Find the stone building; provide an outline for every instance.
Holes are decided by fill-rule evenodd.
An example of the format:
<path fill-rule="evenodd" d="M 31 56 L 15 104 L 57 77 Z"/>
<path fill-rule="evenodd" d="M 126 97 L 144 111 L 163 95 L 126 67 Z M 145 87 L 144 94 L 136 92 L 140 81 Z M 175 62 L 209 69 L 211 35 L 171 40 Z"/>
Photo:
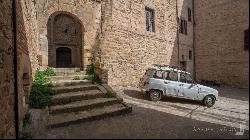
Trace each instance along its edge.
<path fill-rule="evenodd" d="M 78 67 L 85 71 L 87 65 L 94 64 L 100 77 L 111 86 L 137 86 L 140 79 L 144 73 L 145 69 L 155 64 L 180 65 L 190 72 L 199 80 L 215 81 L 222 84 L 246 88 L 250 85 L 248 80 L 249 72 L 248 33 L 249 23 L 248 16 L 249 8 L 249 0 L 220 0 L 211 2 L 210 0 L 16 0 L 16 22 L 17 30 L 15 35 L 13 31 L 12 0 L 0 0 L 0 89 L 0 111 L 3 115 L 0 116 L 0 138 L 15 138 L 15 113 L 14 109 L 15 103 L 15 86 L 17 87 L 19 112 L 18 117 L 21 130 L 22 126 L 22 120 L 27 108 L 28 98 L 30 88 L 36 69 L 49 66 L 58 68 L 63 67 L 71 68 Z M 17 58 L 17 67 L 14 66 L 14 36 L 16 36 Z M 15 77 L 15 67 L 17 72 L 17 80 Z"/>
<path fill-rule="evenodd" d="M 249 88 L 249 46 L 248 42 L 249 16 L 249 0 L 220 0 L 211 2 L 208 0 L 194 0 L 195 22 L 195 37 L 196 73 L 197 79 L 203 80 L 214 81 L 218 83 L 233 86 L 245 88 Z"/>

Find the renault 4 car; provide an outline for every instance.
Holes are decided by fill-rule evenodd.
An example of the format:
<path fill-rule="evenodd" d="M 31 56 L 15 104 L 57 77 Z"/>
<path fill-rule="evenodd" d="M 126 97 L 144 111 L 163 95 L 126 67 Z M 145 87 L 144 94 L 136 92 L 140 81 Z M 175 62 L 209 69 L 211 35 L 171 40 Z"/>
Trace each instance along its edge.
<path fill-rule="evenodd" d="M 154 101 L 158 101 L 162 99 L 163 96 L 168 96 L 187 99 L 200 101 L 205 105 L 208 107 L 212 107 L 215 103 L 216 100 L 218 100 L 218 91 L 215 89 L 202 85 L 199 84 L 194 81 L 190 73 L 182 70 L 181 68 L 174 66 L 167 66 L 169 65 L 164 66 L 154 65 L 154 67 L 148 68 L 145 73 L 139 85 L 139 86 L 143 91 L 149 95 L 150 100 Z"/>

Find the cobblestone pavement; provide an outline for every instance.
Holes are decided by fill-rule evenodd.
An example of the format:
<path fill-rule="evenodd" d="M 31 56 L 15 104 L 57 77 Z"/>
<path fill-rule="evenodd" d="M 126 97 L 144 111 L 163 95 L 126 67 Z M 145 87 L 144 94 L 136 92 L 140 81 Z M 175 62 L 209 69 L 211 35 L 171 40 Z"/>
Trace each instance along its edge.
<path fill-rule="evenodd" d="M 219 91 L 219 99 L 213 107 L 209 108 L 205 107 L 199 102 L 174 98 L 164 98 L 163 100 L 156 102 L 149 101 L 147 96 L 141 92 L 138 88 L 130 87 L 118 87 L 114 89 L 120 97 L 124 99 L 124 101 L 128 103 L 133 104 L 140 107 L 152 109 L 175 115 L 192 119 L 202 121 L 223 125 L 237 128 L 241 128 L 249 131 L 249 90 L 225 87 L 217 88 Z"/>

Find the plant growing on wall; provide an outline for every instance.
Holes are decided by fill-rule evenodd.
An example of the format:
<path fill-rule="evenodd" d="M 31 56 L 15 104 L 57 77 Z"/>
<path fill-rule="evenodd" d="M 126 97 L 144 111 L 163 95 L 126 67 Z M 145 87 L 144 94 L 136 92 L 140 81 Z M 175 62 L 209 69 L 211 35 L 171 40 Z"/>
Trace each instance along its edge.
<path fill-rule="evenodd" d="M 53 70 L 53 69 L 48 67 L 47 69 L 43 71 L 37 70 L 35 76 L 35 78 L 32 84 L 31 92 L 29 98 L 29 106 L 32 108 L 45 108 L 45 107 L 50 105 L 51 103 L 51 95 L 53 94 L 52 85 L 50 82 L 50 76 L 56 75 L 55 74 Z"/>
<path fill-rule="evenodd" d="M 91 64 L 87 66 L 86 73 L 87 77 L 84 79 L 90 80 L 94 83 L 101 84 L 102 82 L 100 78 L 99 79 L 98 75 L 95 74 L 95 68 L 93 64 Z"/>

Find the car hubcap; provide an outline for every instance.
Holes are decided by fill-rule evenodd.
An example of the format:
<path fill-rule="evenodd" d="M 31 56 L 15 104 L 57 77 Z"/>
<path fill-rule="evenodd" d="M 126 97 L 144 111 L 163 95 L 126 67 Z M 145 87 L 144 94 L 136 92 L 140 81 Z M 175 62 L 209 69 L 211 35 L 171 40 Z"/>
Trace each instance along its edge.
<path fill-rule="evenodd" d="M 207 100 L 207 104 L 210 105 L 214 104 L 213 103 L 213 100 L 210 96 Z"/>
<path fill-rule="evenodd" d="M 155 100 L 159 98 L 159 93 L 154 91 L 154 92 L 151 93 L 151 98 Z"/>

